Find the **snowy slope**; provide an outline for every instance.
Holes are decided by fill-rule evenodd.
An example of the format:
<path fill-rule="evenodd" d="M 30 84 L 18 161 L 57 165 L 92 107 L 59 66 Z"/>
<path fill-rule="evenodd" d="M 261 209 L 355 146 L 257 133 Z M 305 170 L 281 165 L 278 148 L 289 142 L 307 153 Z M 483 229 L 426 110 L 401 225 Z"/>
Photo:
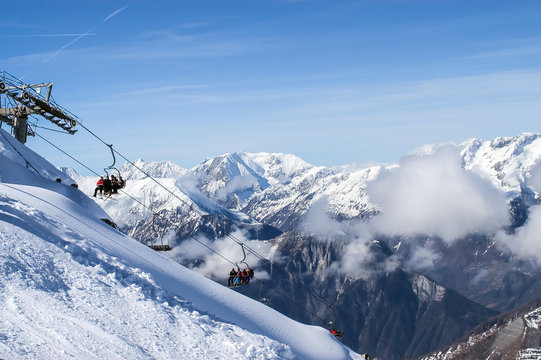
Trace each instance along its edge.
<path fill-rule="evenodd" d="M 71 180 L 64 176 L 62 184 L 53 181 L 58 175 L 48 163 L 11 139 L 15 149 L 4 138 L 9 135 L 0 129 L 0 256 L 1 260 L 0 293 L 0 358 L 18 359 L 27 358 L 52 359 L 67 358 L 90 359 L 100 358 L 115 359 L 171 358 L 180 359 L 262 359 L 285 358 L 312 359 L 351 359 L 360 357 L 337 341 L 327 330 L 298 323 L 261 304 L 194 273 L 131 239 L 98 219 L 106 216 L 101 209 L 76 189 L 66 184 Z M 26 167 L 27 160 L 41 175 Z"/>

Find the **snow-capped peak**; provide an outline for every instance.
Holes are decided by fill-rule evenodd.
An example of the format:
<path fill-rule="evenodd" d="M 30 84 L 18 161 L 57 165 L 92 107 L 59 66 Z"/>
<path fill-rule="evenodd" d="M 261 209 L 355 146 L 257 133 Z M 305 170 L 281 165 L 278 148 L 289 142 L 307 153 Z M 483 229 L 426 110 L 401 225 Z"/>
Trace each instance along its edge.
<path fill-rule="evenodd" d="M 135 167 L 130 164 L 125 164 L 120 167 L 119 170 L 123 177 L 128 180 L 141 179 L 147 177 L 142 171 L 155 178 L 178 178 L 184 176 L 189 172 L 171 161 L 149 162 L 145 162 L 141 159 L 134 162 Z"/>

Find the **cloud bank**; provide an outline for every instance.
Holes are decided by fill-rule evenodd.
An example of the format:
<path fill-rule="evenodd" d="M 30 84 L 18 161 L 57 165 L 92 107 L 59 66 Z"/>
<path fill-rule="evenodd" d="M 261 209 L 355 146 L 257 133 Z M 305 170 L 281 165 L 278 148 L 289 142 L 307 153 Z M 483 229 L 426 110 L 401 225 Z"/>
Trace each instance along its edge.
<path fill-rule="evenodd" d="M 197 237 L 198 240 L 209 247 L 202 246 L 199 242 L 193 239 L 187 239 L 173 249 L 167 256 L 180 263 L 192 263 L 191 269 L 202 275 L 210 278 L 223 280 L 227 278 L 231 268 L 237 266 L 225 259 L 229 259 L 235 262 L 243 260 L 244 255 L 241 246 L 234 242 L 230 237 L 226 237 L 214 240 L 210 240 L 204 237 Z M 256 240 L 249 240 L 246 234 L 239 230 L 232 233 L 231 235 L 261 255 L 265 258 L 272 258 L 273 253 L 271 247 L 268 243 Z M 256 271 L 255 275 L 257 279 L 264 280 L 269 278 L 269 274 L 256 267 L 261 261 L 246 249 L 246 256 L 245 263 L 239 263 L 240 268 L 246 268 L 248 263 Z M 215 249 L 214 253 L 209 248 Z"/>
<path fill-rule="evenodd" d="M 541 194 L 541 161 L 538 161 L 536 165 L 532 168 L 531 174 L 529 180 L 529 182 L 532 187 L 536 192 Z"/>
<path fill-rule="evenodd" d="M 540 239 L 541 229 L 541 206 L 538 205 L 530 207 L 527 222 L 522 226 L 516 229 L 514 234 L 509 234 L 503 231 L 499 231 L 496 236 L 496 242 L 499 246 L 508 250 L 523 259 L 532 260 L 541 266 L 541 243 Z"/>
<path fill-rule="evenodd" d="M 230 193 L 234 193 L 250 189 L 257 183 L 257 179 L 252 175 L 245 176 L 237 176 L 232 179 L 223 187 L 217 190 L 215 196 L 220 200 L 225 200 Z"/>
<path fill-rule="evenodd" d="M 399 166 L 382 173 L 376 180 L 368 184 L 366 190 L 370 200 L 381 208 L 382 213 L 370 220 L 376 231 L 385 234 L 398 234 L 409 235 L 424 234 L 438 236 L 449 242 L 471 233 L 493 233 L 501 227 L 509 223 L 507 202 L 504 194 L 476 175 L 463 169 L 460 155 L 457 148 L 453 146 L 435 147 L 432 153 L 406 156 L 399 161 Z"/>
<path fill-rule="evenodd" d="M 377 206 L 381 212 L 365 223 L 359 220 L 337 221 L 329 217 L 328 198 L 322 198 L 315 202 L 307 213 L 300 227 L 301 231 L 310 233 L 324 239 L 345 241 L 342 258 L 331 266 L 332 270 L 350 274 L 358 274 L 363 277 L 368 273 L 367 266 L 374 258 L 370 250 L 370 242 L 380 236 L 399 236 L 411 246 L 406 259 L 402 259 L 403 265 L 411 269 L 420 270 L 432 266 L 438 255 L 437 249 L 433 249 L 429 243 L 421 244 L 414 242 L 417 235 L 441 238 L 445 242 L 449 243 L 473 233 L 492 235 L 510 224 L 508 203 L 504 193 L 495 188 L 492 184 L 475 174 L 464 169 L 459 151 L 455 145 L 435 145 L 424 149 L 421 154 L 409 155 L 402 158 L 396 167 L 385 170 L 375 179 L 367 185 L 366 191 L 371 203 Z M 390 269 L 397 267 L 397 257 L 391 256 L 382 267 Z M 524 229 L 522 236 L 533 236 L 535 229 L 529 230 Z M 529 247 L 525 244 L 524 252 Z"/>

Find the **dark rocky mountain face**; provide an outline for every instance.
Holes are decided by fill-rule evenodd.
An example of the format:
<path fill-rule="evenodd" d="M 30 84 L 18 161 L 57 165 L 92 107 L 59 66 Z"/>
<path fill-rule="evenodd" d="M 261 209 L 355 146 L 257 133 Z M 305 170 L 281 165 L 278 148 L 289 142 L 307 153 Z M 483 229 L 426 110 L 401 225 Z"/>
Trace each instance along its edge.
<path fill-rule="evenodd" d="M 472 300 L 498 312 L 507 311 L 541 296 L 541 273 L 538 264 L 522 260 L 511 254 L 498 248 L 491 237 L 479 234 L 475 234 L 458 240 L 450 244 L 446 243 L 440 239 L 420 236 L 414 239 L 392 238 L 381 237 L 392 247 L 396 249 L 396 254 L 402 258 L 408 258 L 414 250 L 420 246 L 428 248 L 437 255 L 433 265 L 417 269 L 446 287 L 453 289 Z"/>
<path fill-rule="evenodd" d="M 399 267 L 391 271 L 385 271 L 385 263 L 393 254 L 390 248 L 382 241 L 374 241 L 370 244 L 371 260 L 365 267 L 372 270 L 365 277 L 355 278 L 332 270 L 332 264 L 342 257 L 346 240 L 323 241 L 291 231 L 280 235 L 275 228 L 258 225 L 251 228 L 254 236 L 260 235 L 261 239 L 271 239 L 276 248 L 275 263 L 265 262 L 255 269 L 255 280 L 248 286 L 233 289 L 253 298 L 261 300 L 287 316 L 303 322 L 343 331 L 342 342 L 358 352 L 363 353 L 367 352 L 381 359 L 395 359 L 410 358 L 421 355 L 457 340 L 477 325 L 495 314 L 452 290 L 445 288 L 422 274 L 405 270 Z M 180 211 L 157 218 L 154 225 L 148 221 L 132 229 L 135 236 L 143 239 L 154 234 L 162 225 L 174 223 L 183 231 L 175 234 L 173 246 L 188 239 L 187 228 L 190 235 L 203 234 L 214 239 L 230 232 L 240 224 L 218 215 L 209 215 L 203 218 L 192 218 Z M 201 265 L 201 259 L 186 259 L 184 265 L 189 267 Z M 271 273 L 271 279 L 258 281 L 258 273 Z M 225 283 L 225 279 L 215 279 L 220 282 Z"/>
<path fill-rule="evenodd" d="M 320 326 L 333 327 L 343 331 L 342 342 L 361 354 L 367 352 L 381 359 L 398 359 L 415 357 L 454 341 L 496 313 L 451 290 L 443 287 L 424 275 L 399 268 L 385 272 L 384 263 L 393 254 L 384 243 L 374 241 L 370 247 L 373 254 L 371 268 L 373 272 L 366 277 L 354 279 L 328 269 L 341 255 L 343 244 L 327 242 L 289 232 L 274 240 L 282 256 L 282 262 L 274 264 L 272 281 L 265 281 L 262 294 L 258 294 L 259 286 L 257 281 L 252 284 L 253 288 L 237 288 L 248 295 L 270 298 L 274 308 L 293 318 Z M 295 281 L 290 281 L 287 277 L 292 277 Z"/>
<path fill-rule="evenodd" d="M 515 310 L 494 317 L 479 325 L 468 335 L 462 339 L 448 346 L 442 348 L 430 354 L 424 355 L 419 359 L 426 360 L 467 360 L 490 359 L 513 360 L 538 360 L 541 356 L 541 297 Z"/>

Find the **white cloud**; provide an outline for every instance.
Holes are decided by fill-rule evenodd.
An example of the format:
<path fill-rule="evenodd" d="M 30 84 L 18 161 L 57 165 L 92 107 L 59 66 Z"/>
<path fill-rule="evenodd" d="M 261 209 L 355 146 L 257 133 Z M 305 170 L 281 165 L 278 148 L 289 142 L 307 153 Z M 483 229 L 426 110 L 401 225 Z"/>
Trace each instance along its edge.
<path fill-rule="evenodd" d="M 198 237 L 197 241 L 193 239 L 184 240 L 179 246 L 174 247 L 172 251 L 167 255 L 176 261 L 183 263 L 197 261 L 197 265 L 193 266 L 192 269 L 202 275 L 210 278 L 219 279 L 223 279 L 227 278 L 230 270 L 234 265 L 229 260 L 234 263 L 239 262 L 244 258 L 242 247 L 229 237 L 212 240 L 202 237 Z M 242 232 L 238 230 L 232 233 L 232 236 L 246 245 L 265 258 L 271 258 L 272 252 L 271 246 L 266 242 L 254 240 L 248 240 Z M 260 280 L 269 279 L 268 273 L 257 268 L 261 260 L 247 250 L 246 251 L 246 258 L 243 263 L 238 264 L 241 269 L 247 267 L 248 265 L 254 269 L 256 278 Z M 205 244 L 208 248 L 201 244 Z"/>
<path fill-rule="evenodd" d="M 408 235 L 423 234 L 436 235 L 449 242 L 474 232 L 491 233 L 508 223 L 508 208 L 504 194 L 476 175 L 467 171 L 462 168 L 460 155 L 456 147 L 450 146 L 436 147 L 432 153 L 421 155 L 411 155 L 400 159 L 399 166 L 383 173 L 374 181 L 367 186 L 367 192 L 371 201 L 381 207 L 382 213 L 374 218 L 371 222 L 379 233 L 390 234 L 396 233 Z"/>
<path fill-rule="evenodd" d="M 514 254 L 524 259 L 533 260 L 540 264 L 541 264 L 541 243 L 540 239 L 541 229 L 541 206 L 532 206 L 529 211 L 528 221 L 521 227 L 517 229 L 514 234 L 507 234 L 503 231 L 498 232 L 496 239 L 498 245 L 507 249 Z"/>
<path fill-rule="evenodd" d="M 406 264 L 407 267 L 416 270 L 420 270 L 432 267 L 438 255 L 431 249 L 426 245 L 423 247 L 415 247 L 412 251 L 411 256 L 407 259 Z"/>
<path fill-rule="evenodd" d="M 366 278 L 379 271 L 383 271 L 390 272 L 396 269 L 400 264 L 399 260 L 393 256 L 386 258 L 380 259 L 381 263 L 375 263 L 377 254 L 371 250 L 371 244 L 373 244 L 375 237 L 375 231 L 370 224 L 358 219 L 338 221 L 331 218 L 328 212 L 328 197 L 322 197 L 313 203 L 298 229 L 301 232 L 308 233 L 321 241 L 332 241 L 344 244 L 341 253 L 340 258 L 329 265 L 327 271 L 333 273 L 339 273 L 354 278 Z"/>
<path fill-rule="evenodd" d="M 314 235 L 319 239 L 327 239 L 345 235 L 346 229 L 350 224 L 350 222 L 341 222 L 331 219 L 327 211 L 328 209 L 328 197 L 324 196 L 313 203 L 307 212 L 298 228 L 299 231 L 312 235 Z"/>
<path fill-rule="evenodd" d="M 247 175 L 245 176 L 237 176 L 232 179 L 223 187 L 217 190 L 215 196 L 220 200 L 225 200 L 230 193 L 234 193 L 240 191 L 249 189 L 257 183 L 257 179 L 251 175 Z"/>
<path fill-rule="evenodd" d="M 334 272 L 336 271 L 350 276 L 354 275 L 363 278 L 369 276 L 373 271 L 370 265 L 366 265 L 372 262 L 374 254 L 370 250 L 370 241 L 362 238 L 357 238 L 346 246 L 341 259 L 331 264 L 329 268 L 330 271 Z"/>
<path fill-rule="evenodd" d="M 539 161 L 534 167 L 531 172 L 530 179 L 529 177 L 529 182 L 532 187 L 537 193 L 541 193 L 541 161 Z"/>

